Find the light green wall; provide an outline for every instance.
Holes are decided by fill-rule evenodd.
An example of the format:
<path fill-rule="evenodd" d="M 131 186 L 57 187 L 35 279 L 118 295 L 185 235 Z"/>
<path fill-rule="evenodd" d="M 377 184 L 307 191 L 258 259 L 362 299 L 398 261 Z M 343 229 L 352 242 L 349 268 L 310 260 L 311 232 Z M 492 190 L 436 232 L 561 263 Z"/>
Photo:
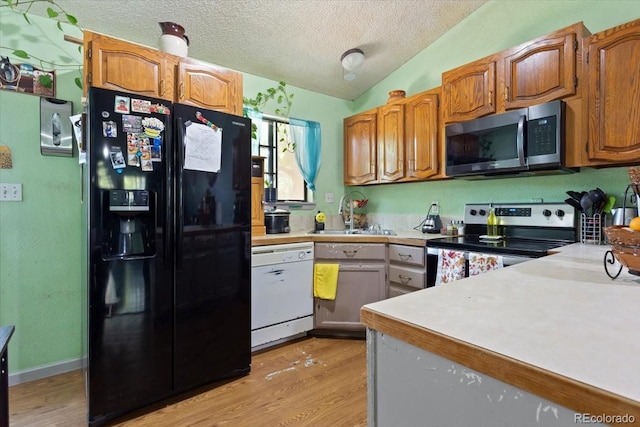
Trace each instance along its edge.
<path fill-rule="evenodd" d="M 0 142 L 10 147 L 13 154 L 14 169 L 0 169 L 0 183 L 23 183 L 24 201 L 20 203 L 0 202 L 0 325 L 16 324 L 16 332 L 11 343 L 10 372 L 16 372 L 80 357 L 81 316 L 83 279 L 81 273 L 82 256 L 81 241 L 80 171 L 77 158 L 41 157 L 39 150 L 38 96 L 0 91 Z M 332 213 L 336 206 L 323 203 L 325 192 L 333 192 L 338 198 L 344 190 L 342 183 L 342 121 L 344 117 L 386 103 L 388 90 L 405 89 L 409 95 L 440 85 L 440 73 L 445 70 L 581 20 L 594 32 L 640 17 L 640 1 L 516 1 L 492 0 L 479 10 L 353 103 L 292 87 L 296 98 L 290 115 L 320 122 L 322 130 L 322 165 L 317 184 L 318 208 Z M 531 197 L 563 201 L 566 189 L 586 189 L 599 185 L 605 192 L 622 193 L 628 180 L 625 167 L 599 170 L 586 170 L 578 174 L 561 177 L 516 178 L 490 181 L 451 181 L 359 187 L 369 198 L 372 211 L 383 213 L 423 213 L 431 200 L 440 200 L 443 215 L 457 215 L 465 202 L 495 200 L 524 201 Z M 33 25 L 29 27 L 20 15 L 10 17 L 0 8 L 0 46 L 23 47 L 27 43 L 60 57 L 80 58 L 76 47 L 71 45 L 62 52 L 50 52 L 51 45 L 38 40 L 52 40 L 55 45 L 65 46 L 60 32 L 46 19 L 31 17 Z M 59 77 L 58 98 L 74 101 L 74 111 L 80 111 L 80 93 L 71 83 L 74 73 Z M 259 91 L 278 84 L 274 81 L 246 74 L 244 78 L 244 95 L 252 98 Z"/>
<path fill-rule="evenodd" d="M 0 202 L 0 325 L 15 324 L 17 329 L 10 343 L 10 372 L 80 357 L 81 276 L 80 207 L 80 173 L 77 154 L 72 158 L 40 155 L 40 139 L 39 96 L 0 90 L 0 142 L 12 150 L 13 169 L 0 169 L 0 183 L 21 183 L 23 187 L 23 202 Z M 19 15 L 8 13 L 5 8 L 0 10 L 0 45 L 4 47 L 21 48 L 36 56 L 67 64 L 82 64 L 78 46 L 63 41 L 63 33 L 55 28 L 50 20 L 33 17 L 31 26 Z M 73 101 L 74 114 L 83 110 L 80 101 L 81 91 L 72 80 L 81 75 L 76 71 L 57 70 L 56 98 Z M 80 30 L 69 28 L 68 33 L 76 37 L 82 37 Z M 5 57 L 9 51 L 2 49 L 0 53 Z M 40 40 L 51 40 L 51 43 L 37 43 Z M 24 61 L 11 58 L 14 63 Z"/>
<path fill-rule="evenodd" d="M 390 90 L 404 89 L 408 96 L 441 85 L 441 73 L 448 70 L 580 21 L 593 33 L 597 32 L 640 17 L 640 1 L 588 0 L 491 0 L 435 42 L 354 102 L 353 114 L 385 104 Z M 446 216 L 458 216 L 462 214 L 463 204 L 467 202 L 493 201 L 529 201 L 531 197 L 542 198 L 546 201 L 562 201 L 566 198 L 565 191 L 569 189 L 587 190 L 597 185 L 606 192 L 616 195 L 620 201 L 629 181 L 626 168 L 611 168 L 602 170 L 583 169 L 580 173 L 568 176 L 544 177 L 526 177 L 484 181 L 444 181 L 356 187 L 369 198 L 372 211 L 384 213 L 424 213 L 433 199 L 441 202 L 441 213 Z"/>

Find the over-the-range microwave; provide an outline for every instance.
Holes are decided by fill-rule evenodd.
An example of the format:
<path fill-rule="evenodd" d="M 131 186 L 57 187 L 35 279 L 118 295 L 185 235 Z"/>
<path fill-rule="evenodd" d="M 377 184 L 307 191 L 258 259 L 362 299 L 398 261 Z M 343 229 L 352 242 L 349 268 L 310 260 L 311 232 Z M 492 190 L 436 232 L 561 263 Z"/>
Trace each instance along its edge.
<path fill-rule="evenodd" d="M 564 102 L 559 100 L 480 118 L 465 122 L 446 125 L 446 176 L 467 178 L 480 177 L 497 177 L 505 175 L 568 172 L 575 171 L 564 167 Z"/>

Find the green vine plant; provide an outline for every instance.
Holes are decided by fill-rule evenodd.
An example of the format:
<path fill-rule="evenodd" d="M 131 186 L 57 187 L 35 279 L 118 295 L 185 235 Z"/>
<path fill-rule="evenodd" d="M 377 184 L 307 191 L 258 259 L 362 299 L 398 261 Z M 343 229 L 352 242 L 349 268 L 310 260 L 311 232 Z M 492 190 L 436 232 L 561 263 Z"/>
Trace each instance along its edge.
<path fill-rule="evenodd" d="M 0 8 L 8 8 L 17 13 L 21 13 L 26 22 L 31 25 L 32 24 L 28 15 L 34 4 L 41 3 L 45 3 L 49 5 L 46 10 L 48 18 L 58 21 L 56 25 L 58 29 L 63 32 L 62 22 L 82 29 L 78 26 L 76 17 L 69 13 L 65 10 L 53 0 L 0 0 Z M 33 60 L 39 62 L 40 68 L 71 69 L 77 69 L 80 76 L 74 79 L 76 85 L 82 90 L 82 64 L 57 63 L 40 58 L 24 50 L 0 45 L 0 50 L 9 51 L 11 55 L 24 60 Z M 39 76 L 39 83 L 44 87 L 51 88 L 53 84 L 51 77 L 47 75 Z M 78 46 L 78 51 L 82 54 L 82 46 Z M 8 57 L 5 62 L 8 64 Z"/>
<path fill-rule="evenodd" d="M 274 110 L 276 114 L 288 117 L 293 101 L 294 94 L 287 92 L 286 82 L 280 81 L 277 87 L 268 88 L 265 92 L 258 92 L 255 98 L 251 98 L 243 97 L 243 104 L 256 111 L 261 112 L 265 105 L 271 101 L 275 101 L 277 106 Z M 296 144 L 290 141 L 286 125 L 283 123 L 278 123 L 278 134 L 281 135 L 279 141 L 283 147 L 282 152 L 288 151 L 291 152 L 295 151 Z M 257 139 L 257 126 L 252 123 L 252 138 Z"/>

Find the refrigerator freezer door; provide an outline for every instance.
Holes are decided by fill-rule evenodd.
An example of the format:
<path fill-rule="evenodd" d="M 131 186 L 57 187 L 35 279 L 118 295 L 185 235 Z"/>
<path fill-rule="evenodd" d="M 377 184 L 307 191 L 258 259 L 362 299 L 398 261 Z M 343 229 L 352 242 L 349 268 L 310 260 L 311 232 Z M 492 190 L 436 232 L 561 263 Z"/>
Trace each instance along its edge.
<path fill-rule="evenodd" d="M 170 162 L 170 123 L 164 114 L 133 112 L 134 100 L 143 105 L 152 105 L 155 100 L 95 88 L 91 88 L 89 95 L 89 142 L 88 146 L 89 188 L 89 227 L 88 340 L 88 398 L 90 423 L 100 421 L 164 398 L 172 394 L 172 352 L 173 318 L 172 257 L 165 252 L 167 223 L 167 167 Z M 146 134 L 143 124 L 150 121 L 163 124 L 164 130 L 154 138 Z M 155 145 L 159 150 L 154 161 L 146 162 L 152 155 L 146 150 Z M 126 112 L 119 109 L 122 103 L 126 104 Z"/>

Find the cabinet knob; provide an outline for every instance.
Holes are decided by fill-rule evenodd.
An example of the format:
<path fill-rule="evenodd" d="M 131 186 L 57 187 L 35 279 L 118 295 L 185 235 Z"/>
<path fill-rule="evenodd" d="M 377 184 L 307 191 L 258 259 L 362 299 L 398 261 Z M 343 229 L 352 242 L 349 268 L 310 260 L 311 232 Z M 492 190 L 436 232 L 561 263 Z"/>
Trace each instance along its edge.
<path fill-rule="evenodd" d="M 343 250 L 343 253 L 348 257 L 354 257 L 357 252 L 357 250 Z"/>

